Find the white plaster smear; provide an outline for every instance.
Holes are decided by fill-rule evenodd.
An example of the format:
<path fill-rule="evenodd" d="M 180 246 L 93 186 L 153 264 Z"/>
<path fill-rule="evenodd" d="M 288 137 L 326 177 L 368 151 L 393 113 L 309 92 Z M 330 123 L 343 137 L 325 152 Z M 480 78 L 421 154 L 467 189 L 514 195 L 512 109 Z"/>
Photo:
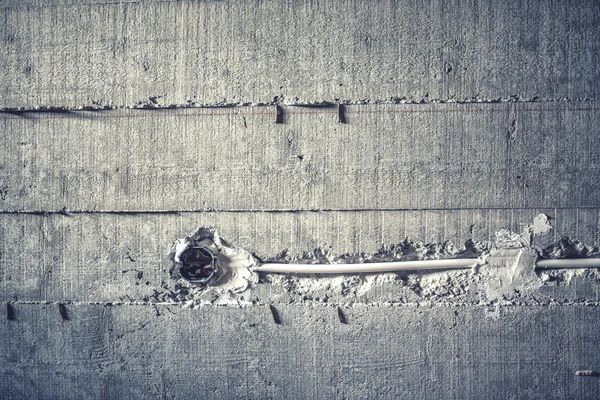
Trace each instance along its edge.
<path fill-rule="evenodd" d="M 548 218 L 545 214 L 541 213 L 535 217 L 533 222 L 530 226 L 530 229 L 533 235 L 536 236 L 543 235 L 549 233 L 553 228 L 549 222 Z"/>
<path fill-rule="evenodd" d="M 257 261 L 250 253 L 243 249 L 231 245 L 225 242 L 218 234 L 217 229 L 210 227 L 209 228 L 199 227 L 196 231 L 186 238 L 177 241 L 172 250 L 172 258 L 175 263 L 174 267 L 173 276 L 185 281 L 179 274 L 178 269 L 181 265 L 180 255 L 187 249 L 192 246 L 206 246 L 212 251 L 216 258 L 217 272 L 216 277 L 209 282 L 208 286 L 214 287 L 224 291 L 241 292 L 245 291 L 251 285 L 258 282 L 258 275 L 251 269 L 257 265 Z"/>
<path fill-rule="evenodd" d="M 250 253 L 223 240 L 214 228 L 199 228 L 190 236 L 177 242 L 173 249 L 173 260 L 178 264 L 180 254 L 191 245 L 207 245 L 217 255 L 218 275 L 208 286 L 221 292 L 238 293 L 243 292 L 258 282 L 258 271 L 264 276 L 263 282 L 287 288 L 296 295 L 305 295 L 309 298 L 326 297 L 330 294 L 344 296 L 362 297 L 378 286 L 385 285 L 397 285 L 400 278 L 404 288 L 415 291 L 422 298 L 436 300 L 466 295 L 474 284 L 484 293 L 485 301 L 502 302 L 508 294 L 533 292 L 545 283 L 544 277 L 535 274 L 537 253 L 532 246 L 533 237 L 547 234 L 553 230 L 546 215 L 540 213 L 519 233 L 504 229 L 497 232 L 494 239 L 479 258 L 472 258 L 472 264 L 459 265 L 463 269 L 452 270 L 452 263 L 456 263 L 459 251 L 449 244 L 443 252 L 434 254 L 432 259 L 424 253 L 417 252 L 417 260 L 398 262 L 398 258 L 390 257 L 389 262 L 369 263 L 358 264 L 354 258 L 326 260 L 327 264 L 316 260 L 300 260 L 302 264 L 260 264 Z M 449 262 L 449 269 L 433 271 L 405 271 L 402 276 L 385 268 L 370 274 L 359 269 L 370 264 L 380 267 L 393 264 L 406 265 L 434 262 L 439 269 L 444 258 Z M 341 269 L 355 272 L 351 275 L 347 272 L 334 275 L 299 275 L 292 272 L 293 266 L 302 266 L 311 274 L 322 268 L 332 274 Z M 240 303 L 240 298 L 222 294 L 215 302 L 229 304 Z M 269 273 L 269 265 L 279 267 L 289 265 L 290 270 L 282 274 Z M 202 288 L 180 279 L 182 286 Z M 383 256 L 379 255 L 377 261 L 389 261 Z M 417 242 L 410 242 L 417 248 L 423 245 Z M 357 262 L 372 261 L 361 259 Z"/>

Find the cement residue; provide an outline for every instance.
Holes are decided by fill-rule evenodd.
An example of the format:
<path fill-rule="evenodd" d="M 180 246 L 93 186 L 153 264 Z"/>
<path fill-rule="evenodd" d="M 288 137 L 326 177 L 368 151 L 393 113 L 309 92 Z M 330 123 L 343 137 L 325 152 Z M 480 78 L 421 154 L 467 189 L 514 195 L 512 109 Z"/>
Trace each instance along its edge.
<path fill-rule="evenodd" d="M 567 238 L 563 238 L 555 244 L 546 247 L 538 252 L 542 258 L 575 258 L 596 257 L 600 255 L 598 247 L 592 247 L 578 241 Z"/>
<path fill-rule="evenodd" d="M 242 249 L 236 248 L 218 235 L 214 228 L 199 228 L 190 236 L 177 242 L 170 255 L 175 264 L 171 270 L 172 280 L 162 283 L 162 290 L 155 290 L 151 298 L 158 302 L 174 302 L 193 307 L 205 304 L 244 305 L 273 301 L 294 302 L 312 301 L 350 304 L 371 301 L 397 303 L 413 303 L 420 300 L 433 300 L 458 298 L 468 294 L 471 271 L 438 271 L 434 272 L 339 275 L 303 275 L 261 274 L 259 282 L 245 275 L 242 284 L 234 285 L 220 278 L 209 286 L 190 284 L 178 274 L 177 255 L 189 246 L 203 243 L 207 240 L 216 245 L 221 253 L 242 254 L 241 272 L 250 270 L 256 260 Z M 406 261 L 460 258 L 478 258 L 487 251 L 490 244 L 468 241 L 460 249 L 449 242 L 439 243 L 425 243 L 407 239 L 398 244 L 382 245 L 378 252 L 372 254 L 366 253 L 334 255 L 330 249 L 317 248 L 300 256 L 285 250 L 265 260 L 269 262 L 291 262 L 305 264 L 329 263 L 344 264 L 397 261 Z"/>
<path fill-rule="evenodd" d="M 539 256 L 543 258 L 554 259 L 579 258 L 600 257 L 600 249 L 596 246 L 589 246 L 579 241 L 568 238 L 563 238 L 554 244 L 538 250 Z M 544 285 L 548 286 L 565 285 L 570 284 L 573 279 L 581 278 L 589 280 L 600 280 L 600 274 L 598 270 L 594 269 L 558 269 L 554 270 L 545 270 L 538 273 Z"/>
<path fill-rule="evenodd" d="M 553 228 L 549 222 L 548 217 L 544 214 L 540 214 L 535 217 L 533 223 L 529 226 L 529 230 L 533 236 L 537 236 L 546 234 L 550 232 Z"/>
<path fill-rule="evenodd" d="M 279 296 L 281 300 L 288 298 L 290 302 L 299 301 L 313 301 L 352 304 L 367 301 L 397 303 L 413 303 L 419 301 L 448 299 L 455 300 L 468 294 L 473 271 L 467 270 L 447 270 L 431 272 L 409 272 L 329 276 L 325 275 L 291 275 L 265 274 L 261 276 L 261 283 L 268 284 L 272 287 L 283 288 L 285 292 L 275 291 L 275 296 Z M 327 262 L 341 264 L 442 259 L 471 257 L 475 259 L 488 251 L 488 244 L 468 241 L 459 249 L 450 242 L 438 243 L 424 243 L 406 238 L 402 243 L 382 246 L 377 253 L 347 254 L 335 257 L 322 249 L 317 249 L 300 257 L 295 257 L 285 252 L 267 261 L 272 262 L 317 263 Z"/>
<path fill-rule="evenodd" d="M 330 249 L 318 248 L 311 252 L 307 252 L 300 256 L 294 255 L 285 250 L 274 257 L 269 258 L 262 261 L 272 263 L 280 263 L 319 264 L 323 263 L 348 264 L 378 262 L 405 261 L 430 260 L 452 258 L 476 258 L 482 255 L 488 248 L 489 244 L 483 243 L 476 243 L 469 239 L 462 248 L 458 249 L 449 241 L 438 243 L 425 243 L 407 238 L 399 244 L 382 245 L 377 253 L 347 253 L 339 256 L 333 255 Z"/>
<path fill-rule="evenodd" d="M 544 214 L 538 214 L 534 219 L 532 223 L 524 226 L 520 232 L 514 232 L 507 229 L 500 229 L 495 236 L 494 247 L 499 248 L 527 248 L 532 246 L 534 237 L 545 235 L 550 232 L 553 228 L 550 223 L 548 217 Z"/>
<path fill-rule="evenodd" d="M 218 245 L 220 253 L 229 257 L 223 264 L 230 263 L 243 272 L 236 276 L 244 282 L 232 284 L 221 278 L 210 286 L 194 285 L 178 277 L 174 267 L 173 280 L 164 283 L 161 291 L 156 290 L 152 298 L 157 301 L 170 301 L 193 307 L 205 304 L 216 304 L 240 306 L 254 304 L 312 302 L 347 305 L 364 303 L 393 304 L 432 302 L 438 304 L 517 304 L 536 299 L 541 286 L 568 283 L 573 276 L 585 276 L 600 281 L 600 275 L 594 270 L 560 270 L 535 272 L 536 257 L 554 258 L 587 257 L 597 255 L 599 250 L 567 238 L 543 249 L 535 248 L 532 243 L 534 238 L 546 235 L 553 229 L 546 214 L 539 214 L 518 233 L 505 229 L 498 231 L 491 242 L 468 241 L 459 247 L 449 242 L 427 243 L 407 239 L 397 244 L 385 244 L 374 254 L 364 253 L 336 255 L 333 250 L 320 248 L 297 256 L 286 250 L 259 262 L 310 264 L 328 263 L 341 264 L 462 258 L 478 258 L 482 261 L 474 269 L 344 275 L 306 275 L 261 273 L 259 277 L 247 274 L 258 261 L 243 249 L 236 248 L 219 236 L 214 228 L 200 228 L 192 235 L 174 246 L 173 257 L 188 243 L 198 243 L 207 238 Z"/>
<path fill-rule="evenodd" d="M 193 246 L 203 246 L 210 249 L 216 258 L 217 272 L 217 276 L 208 283 L 208 286 L 217 288 L 224 292 L 243 292 L 252 284 L 258 282 L 258 277 L 250 268 L 256 265 L 256 261 L 252 255 L 244 249 L 238 248 L 226 242 L 217 232 L 215 228 L 200 227 L 189 236 L 176 242 L 171 252 L 170 257 L 174 264 L 170 272 L 173 279 L 176 279 L 182 287 L 188 284 L 192 288 L 199 285 L 191 284 L 182 278 L 179 272 L 181 266 L 180 255 L 187 249 Z"/>

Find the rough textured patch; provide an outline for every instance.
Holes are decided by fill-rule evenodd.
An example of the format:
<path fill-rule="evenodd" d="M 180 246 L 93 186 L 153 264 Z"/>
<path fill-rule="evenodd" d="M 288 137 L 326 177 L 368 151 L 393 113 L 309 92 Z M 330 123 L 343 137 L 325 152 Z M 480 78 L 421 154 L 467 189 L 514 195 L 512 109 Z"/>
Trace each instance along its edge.
<path fill-rule="evenodd" d="M 172 263 L 168 256 L 173 243 L 199 226 L 215 225 L 227 240 L 251 252 L 263 260 L 305 260 L 309 262 L 347 258 L 355 261 L 393 257 L 430 258 L 455 255 L 466 248 L 465 257 L 476 256 L 494 240 L 496 232 L 503 228 L 518 232 L 529 229 L 531 222 L 540 210 L 458 210 L 446 211 L 279 213 L 221 213 L 143 214 L 83 214 L 61 215 L 5 214 L 0 216 L 1 300 L 110 302 L 149 301 L 173 301 L 165 286 L 173 289 L 169 272 Z M 387 275 L 379 279 L 373 276 L 343 277 L 337 280 L 304 281 L 281 277 L 268 277 L 242 300 L 261 303 L 324 300 L 334 303 L 356 302 L 360 303 L 442 301 L 465 303 L 489 302 L 478 294 L 486 289 L 471 285 L 472 275 L 465 271 L 457 273 Z M 546 210 L 555 228 L 548 234 L 534 237 L 534 245 L 543 248 L 554 242 L 542 255 L 560 257 L 577 249 L 577 243 L 558 241 L 564 236 L 593 247 L 598 245 L 598 210 L 557 210 Z M 595 273 L 571 272 L 561 275 L 557 272 L 547 273 L 548 279 L 539 277 L 540 292 L 549 294 L 533 299 L 512 292 L 507 300 L 518 302 L 550 302 L 597 301 L 596 287 L 598 283 Z M 215 302 L 223 296 L 208 290 L 200 296 L 193 296 L 194 304 Z M 222 301 L 237 304 L 236 298 L 223 297 Z M 589 256 L 593 249 L 583 246 L 588 252 L 576 254 Z M 577 285 L 565 286 L 572 276 Z M 184 294 L 180 300 L 188 300 Z"/>
<path fill-rule="evenodd" d="M 254 305 L 276 300 L 285 303 L 314 302 L 336 304 L 422 304 L 501 305 L 518 304 L 597 303 L 598 272 L 594 269 L 583 269 L 550 271 L 536 268 L 536 258 L 552 256 L 563 258 L 567 254 L 571 257 L 598 257 L 599 250 L 565 237 L 553 246 L 542 248 L 536 245 L 536 238 L 553 230 L 546 215 L 538 214 L 532 224 L 524 225 L 522 232 L 518 233 L 503 229 L 497 232 L 494 241 L 479 243 L 468 240 L 463 248 L 455 248 L 450 242 L 425 244 L 407 239 L 397 245 L 382 246 L 376 254 L 350 254 L 336 257 L 328 250 L 318 249 L 299 259 L 284 252 L 271 261 L 287 263 L 291 261 L 300 267 L 310 264 L 317 270 L 325 264 L 335 264 L 338 268 L 345 264 L 378 262 L 464 258 L 472 260 L 473 267 L 469 270 L 399 271 L 392 273 L 311 275 L 294 273 L 280 274 L 260 274 L 263 280 L 251 290 L 237 296 L 218 289 L 218 283 L 208 286 L 195 284 L 174 275 L 175 282 L 169 281 L 151 297 L 156 302 L 174 302 L 191 308 L 208 304 Z M 568 285 L 574 277 L 583 277 L 584 291 Z M 548 291 L 548 286 L 556 286 L 555 290 Z M 274 310 L 274 319 L 279 320 Z M 196 233 L 204 231 L 201 227 Z"/>
<path fill-rule="evenodd" d="M 0 53 L 0 107 L 34 107 L 131 106 L 141 103 L 159 104 L 205 104 L 285 101 L 300 102 L 402 98 L 415 99 L 465 99 L 532 98 L 551 99 L 599 97 L 599 3 L 595 1 L 479 1 L 407 0 L 372 2 L 359 1 L 303 2 L 274 0 L 258 2 L 218 1 L 98 1 L 75 4 L 71 1 L 54 0 L 50 2 L 4 2 L 0 7 Z"/>
<path fill-rule="evenodd" d="M 570 103 L 371 105 L 347 107 L 348 124 L 339 124 L 334 109 L 290 108 L 285 124 L 275 124 L 274 107 L 222 109 L 154 110 L 127 110 L 92 112 L 1 114 L 0 126 L 5 132 L 0 141 L 5 151 L 0 154 L 0 209 L 32 211 L 83 210 L 89 211 L 192 210 L 347 210 L 489 208 L 598 207 L 600 203 L 594 189 L 600 177 L 600 135 L 591 134 L 600 124 L 600 113 L 594 103 L 581 106 Z"/>
<path fill-rule="evenodd" d="M 247 251 L 228 242 L 222 238 L 214 227 L 200 227 L 184 238 L 177 240 L 170 253 L 169 258 L 174 262 L 169 274 L 174 279 L 184 279 L 190 283 L 219 288 L 221 291 L 244 292 L 254 284 L 258 282 L 258 275 L 251 269 L 258 264 L 258 260 Z"/>
<path fill-rule="evenodd" d="M 594 399 L 600 394 L 600 381 L 595 377 L 576 376 L 576 371 L 598 369 L 598 308 L 581 306 L 470 308 L 356 306 L 343 308 L 348 324 L 340 324 L 336 308 L 325 306 L 277 306 L 282 324 L 274 323 L 268 306 L 239 309 L 213 306 L 197 310 L 186 310 L 176 307 L 122 306 L 70 306 L 72 320 L 62 323 L 56 305 L 18 305 L 17 320 L 3 322 L 0 327 L 6 350 L 0 354 L 0 384 L 11 399 L 46 398 L 54 399 L 159 397 L 178 399 L 200 397 L 210 399 L 237 397 L 253 399 L 278 398 L 304 399 L 309 398 L 383 398 L 396 399 L 451 398 L 497 398 Z"/>

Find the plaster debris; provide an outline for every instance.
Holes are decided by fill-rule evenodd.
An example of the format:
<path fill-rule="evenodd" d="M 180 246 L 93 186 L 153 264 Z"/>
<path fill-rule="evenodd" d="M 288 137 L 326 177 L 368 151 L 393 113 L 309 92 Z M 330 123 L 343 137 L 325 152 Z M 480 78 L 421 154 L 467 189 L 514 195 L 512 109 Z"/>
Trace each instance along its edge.
<path fill-rule="evenodd" d="M 596 246 L 589 246 L 579 241 L 568 238 L 563 238 L 556 243 L 541 249 L 537 249 L 539 256 L 548 259 L 578 259 L 585 258 L 600 257 L 600 249 Z M 574 280 L 581 279 L 585 279 L 593 281 L 600 281 L 600 272 L 596 269 L 551 269 L 540 272 L 540 276 L 545 286 L 552 286 L 569 285 Z"/>
<path fill-rule="evenodd" d="M 495 233 L 497 234 L 494 243 L 496 248 L 522 248 L 529 247 L 531 242 L 529 232 L 525 231 L 521 233 L 516 233 L 511 231 L 507 229 L 502 229 Z"/>
<path fill-rule="evenodd" d="M 507 229 L 502 229 L 497 232 L 494 244 L 496 248 L 524 248 L 531 247 L 533 243 L 533 238 L 535 237 L 544 235 L 550 232 L 553 228 L 550 223 L 548 217 L 544 214 L 538 214 L 534 219 L 532 223 L 525 225 L 520 233 L 514 232 Z"/>
<path fill-rule="evenodd" d="M 569 258 L 580 258 L 600 256 L 599 248 L 595 246 L 594 247 L 583 244 L 579 241 L 568 238 L 563 238 L 554 244 L 544 248 L 539 251 L 540 255 L 544 258 L 560 259 Z"/>
<path fill-rule="evenodd" d="M 593 370 L 583 370 L 579 371 L 576 371 L 575 375 L 578 376 L 596 376 L 594 377 L 600 376 L 600 373 L 597 372 Z"/>
<path fill-rule="evenodd" d="M 553 228 L 549 222 L 548 217 L 544 214 L 540 214 L 535 217 L 533 222 L 530 226 L 530 232 L 535 236 L 537 236 L 549 233 Z"/>
<path fill-rule="evenodd" d="M 531 301 L 550 303 L 555 299 L 538 295 L 542 286 L 566 284 L 575 276 L 591 276 L 600 280 L 599 272 L 589 269 L 536 271 L 536 258 L 588 257 L 599 254 L 597 249 L 566 238 L 541 250 L 533 245 L 533 238 L 548 235 L 553 229 L 547 216 L 539 213 L 529 225 L 524 223 L 520 233 L 504 229 L 497 232 L 492 241 L 480 242 L 469 240 L 459 247 L 449 242 L 437 243 L 425 243 L 408 238 L 397 244 L 385 244 L 374 254 L 363 253 L 335 255 L 330 248 L 319 248 L 301 255 L 295 255 L 285 250 L 273 257 L 261 259 L 260 263 L 333 264 L 347 264 L 398 261 L 410 261 L 465 258 L 479 259 L 480 263 L 472 269 L 427 271 L 407 271 L 390 273 L 337 275 L 306 275 L 261 273 L 259 277 L 253 270 L 260 262 L 246 251 L 235 247 L 219 236 L 215 228 L 200 228 L 188 237 L 177 242 L 170 255 L 176 264 L 171 271 L 174 281 L 164 282 L 162 291 L 155 291 L 155 301 L 172 301 L 191 307 L 213 304 L 243 306 L 258 304 L 313 302 L 349 306 L 362 303 L 393 304 L 433 303 L 440 304 L 518 304 Z M 200 244 L 213 245 L 218 256 L 220 270 L 218 278 L 208 285 L 194 285 L 180 278 L 177 272 L 178 256 L 190 246 Z"/>
<path fill-rule="evenodd" d="M 501 248 L 495 247 L 490 252 L 487 265 L 479 270 L 478 277 L 481 293 L 486 303 L 492 303 L 507 300 L 511 298 L 516 294 L 525 295 L 528 293 L 536 291 L 541 285 L 541 281 L 535 272 L 535 255 L 530 249 L 524 248 Z"/>

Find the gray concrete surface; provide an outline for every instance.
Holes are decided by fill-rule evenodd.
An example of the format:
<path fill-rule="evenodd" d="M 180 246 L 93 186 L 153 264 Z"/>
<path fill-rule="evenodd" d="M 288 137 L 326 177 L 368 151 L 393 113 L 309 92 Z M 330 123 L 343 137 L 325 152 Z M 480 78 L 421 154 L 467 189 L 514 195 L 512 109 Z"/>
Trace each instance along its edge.
<path fill-rule="evenodd" d="M 552 103 L 359 105 L 347 107 L 347 124 L 339 124 L 336 109 L 284 107 L 285 124 L 275 124 L 275 107 L 252 107 L 217 109 L 129 110 L 90 112 L 4 114 L 0 119 L 6 133 L 1 140 L 6 151 L 1 155 L 0 186 L 4 192 L 0 206 L 4 210 L 164 211 L 193 210 L 322 210 L 600 207 L 595 186 L 600 177 L 600 136 L 593 134 L 600 123 L 600 113 L 594 101 Z"/>
<path fill-rule="evenodd" d="M 600 4 L 596 1 L 344 1 L 204 1 L 0 0 L 0 300 L 7 316 L 0 325 L 0 399 L 186 398 L 461 399 L 594 399 L 600 397 L 599 378 L 575 375 L 580 370 L 600 371 L 600 355 L 597 351 L 600 275 L 597 271 L 528 271 L 527 282 L 506 278 L 507 265 L 460 272 L 412 273 L 321 278 L 266 275 L 250 291 L 240 294 L 188 288 L 169 278 L 171 244 L 200 226 L 215 225 L 224 238 L 266 260 L 375 260 L 388 255 L 430 257 L 476 256 L 492 247 L 501 228 L 521 234 L 540 212 L 550 217 L 551 232 L 532 237 L 532 250 L 544 256 L 597 256 L 600 244 L 599 161 Z M 342 124 L 336 107 L 297 107 L 320 102 L 346 103 Z M 283 119 L 276 124 L 274 103 L 283 107 Z"/>
<path fill-rule="evenodd" d="M 169 282 L 171 262 L 167 256 L 176 239 L 186 235 L 198 226 L 216 225 L 225 239 L 248 250 L 264 260 L 281 258 L 281 254 L 303 258 L 307 255 L 324 252 L 333 256 L 348 254 L 378 254 L 383 246 L 400 245 L 407 237 L 416 242 L 439 243 L 450 241 L 458 251 L 469 241 L 485 244 L 493 240 L 497 231 L 504 228 L 519 232 L 524 225 L 531 222 L 531 216 L 544 211 L 553 218 L 554 228 L 538 245 L 543 248 L 565 236 L 595 247 L 600 245 L 598 238 L 599 209 L 513 210 L 496 210 L 308 212 L 298 213 L 242 213 L 212 212 L 169 214 L 116 214 L 79 213 L 66 215 L 6 214 L 0 216 L 0 258 L 3 268 L 0 284 L 2 289 L 0 301 L 31 301 L 128 302 L 134 300 L 147 301 L 157 291 L 164 292 L 163 282 Z M 420 302 L 422 296 L 406 296 L 402 282 L 394 282 L 384 290 L 369 288 L 368 293 L 354 297 L 341 296 L 342 288 L 335 285 L 316 294 L 317 290 L 307 290 L 317 297 L 330 297 L 333 304 L 355 301 L 363 303 L 371 301 Z M 561 302 L 598 301 L 596 278 L 585 280 L 581 284 L 559 288 L 559 295 L 546 296 L 538 293 L 537 300 L 554 298 Z M 261 285 L 253 290 L 250 297 L 261 304 L 276 301 L 286 303 L 294 298 L 294 291 L 281 282 Z M 471 295 L 454 300 L 462 303 L 475 301 Z M 481 290 L 472 285 L 470 292 L 474 297 Z M 214 302 L 214 293 L 207 293 L 204 298 Z M 556 289 L 545 287 L 545 293 Z"/>
<path fill-rule="evenodd" d="M 433 0 L 387 1 L 335 1 L 331 3 L 283 1 L 246 2 L 226 1 L 122 1 L 4 1 L 0 3 L 2 57 L 0 61 L 0 107 L 34 107 L 133 106 L 139 102 L 167 104 L 272 102 L 276 98 L 294 102 L 406 98 L 418 101 L 429 99 L 492 99 L 517 97 L 523 99 L 599 98 L 599 5 L 596 0 L 548 2 L 544 0 L 499 2 L 492 0 L 472 2 Z"/>
<path fill-rule="evenodd" d="M 282 324 L 275 325 L 267 306 L 244 308 L 210 306 L 195 310 L 141 307 L 69 306 L 71 320 L 62 322 L 56 305 L 17 306 L 17 320 L 0 325 L 5 349 L 0 356 L 0 374 L 5 398 L 215 398 L 291 398 L 409 398 L 596 399 L 600 386 L 598 378 L 574 376 L 576 371 L 594 368 L 599 356 L 598 308 L 586 306 L 471 308 L 384 307 L 370 306 L 344 309 L 350 324 L 340 324 L 335 308 L 323 306 L 278 306 Z"/>

